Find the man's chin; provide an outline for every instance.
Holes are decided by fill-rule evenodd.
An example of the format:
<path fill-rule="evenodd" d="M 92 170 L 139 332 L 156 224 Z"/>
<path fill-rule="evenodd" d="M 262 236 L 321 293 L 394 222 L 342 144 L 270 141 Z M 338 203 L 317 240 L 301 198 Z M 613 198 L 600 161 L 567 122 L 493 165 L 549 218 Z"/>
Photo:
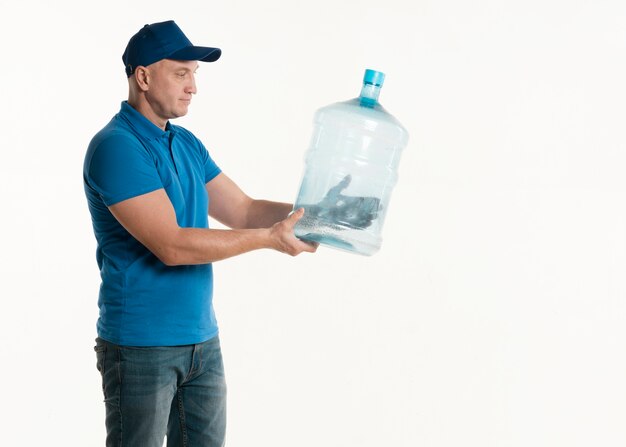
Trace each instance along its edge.
<path fill-rule="evenodd" d="M 188 113 L 188 109 L 186 108 L 183 110 L 178 110 L 173 112 L 173 116 L 174 115 L 171 119 L 174 119 L 179 118 L 184 116 Z"/>

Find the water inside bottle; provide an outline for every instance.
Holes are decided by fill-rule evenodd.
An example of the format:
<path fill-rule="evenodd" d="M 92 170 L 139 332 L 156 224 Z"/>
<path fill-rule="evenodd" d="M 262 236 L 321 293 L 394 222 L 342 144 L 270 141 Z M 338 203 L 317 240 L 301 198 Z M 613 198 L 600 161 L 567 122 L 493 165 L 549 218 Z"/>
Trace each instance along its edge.
<path fill-rule="evenodd" d="M 343 250 L 369 255 L 377 251 L 380 246 L 380 238 L 369 233 L 366 229 L 376 225 L 382 207 L 380 198 L 365 196 L 354 196 L 342 194 L 343 190 L 347 188 L 351 181 L 351 175 L 346 175 L 339 183 L 328 190 L 321 201 L 315 204 L 296 204 L 305 209 L 305 214 L 295 227 L 295 235 L 301 239 L 316 242 Z"/>
<path fill-rule="evenodd" d="M 298 223 L 295 233 L 297 237 L 303 240 L 317 242 L 336 249 L 367 255 L 373 254 L 379 250 L 381 241 L 380 239 L 358 228 L 353 228 L 324 221 L 314 217 L 307 217 L 305 210 L 305 215 Z"/>

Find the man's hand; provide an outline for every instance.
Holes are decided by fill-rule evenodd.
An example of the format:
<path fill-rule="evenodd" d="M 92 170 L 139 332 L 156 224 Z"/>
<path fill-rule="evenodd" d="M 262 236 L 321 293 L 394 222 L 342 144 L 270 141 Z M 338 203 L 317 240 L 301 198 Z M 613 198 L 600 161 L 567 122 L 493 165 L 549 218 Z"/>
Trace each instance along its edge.
<path fill-rule="evenodd" d="M 272 248 L 283 253 L 295 256 L 303 252 L 307 252 L 314 253 L 319 245 L 314 242 L 305 242 L 296 238 L 294 234 L 294 225 L 304 216 L 304 208 L 299 208 L 285 219 L 273 225 L 270 229 L 270 238 L 272 242 Z"/>

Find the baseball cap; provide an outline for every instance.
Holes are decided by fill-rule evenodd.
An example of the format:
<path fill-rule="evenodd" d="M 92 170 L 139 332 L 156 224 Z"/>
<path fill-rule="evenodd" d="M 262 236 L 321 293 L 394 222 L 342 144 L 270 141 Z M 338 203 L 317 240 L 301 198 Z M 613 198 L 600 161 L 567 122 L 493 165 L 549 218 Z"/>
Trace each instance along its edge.
<path fill-rule="evenodd" d="M 151 24 L 147 24 L 131 38 L 122 56 L 127 76 L 131 76 L 137 66 L 146 66 L 164 59 L 212 62 L 216 61 L 221 55 L 221 50 L 218 48 L 194 46 L 174 21 L 168 21 Z"/>

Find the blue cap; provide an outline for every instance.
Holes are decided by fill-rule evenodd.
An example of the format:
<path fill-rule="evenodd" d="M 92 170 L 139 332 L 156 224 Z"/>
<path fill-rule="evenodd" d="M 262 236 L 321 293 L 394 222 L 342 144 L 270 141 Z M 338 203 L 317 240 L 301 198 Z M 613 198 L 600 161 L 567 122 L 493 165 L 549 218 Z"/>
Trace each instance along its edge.
<path fill-rule="evenodd" d="M 367 84 L 371 84 L 379 87 L 383 85 L 385 77 L 385 74 L 381 72 L 369 69 L 366 69 L 363 80 L 363 82 Z"/>
<path fill-rule="evenodd" d="M 122 57 L 128 78 L 133 74 L 137 66 L 147 66 L 163 59 L 167 59 L 191 61 L 195 60 L 207 62 L 215 62 L 221 55 L 221 50 L 218 48 L 194 46 L 174 21 L 170 20 L 163 22 L 146 25 L 130 39 Z"/>

